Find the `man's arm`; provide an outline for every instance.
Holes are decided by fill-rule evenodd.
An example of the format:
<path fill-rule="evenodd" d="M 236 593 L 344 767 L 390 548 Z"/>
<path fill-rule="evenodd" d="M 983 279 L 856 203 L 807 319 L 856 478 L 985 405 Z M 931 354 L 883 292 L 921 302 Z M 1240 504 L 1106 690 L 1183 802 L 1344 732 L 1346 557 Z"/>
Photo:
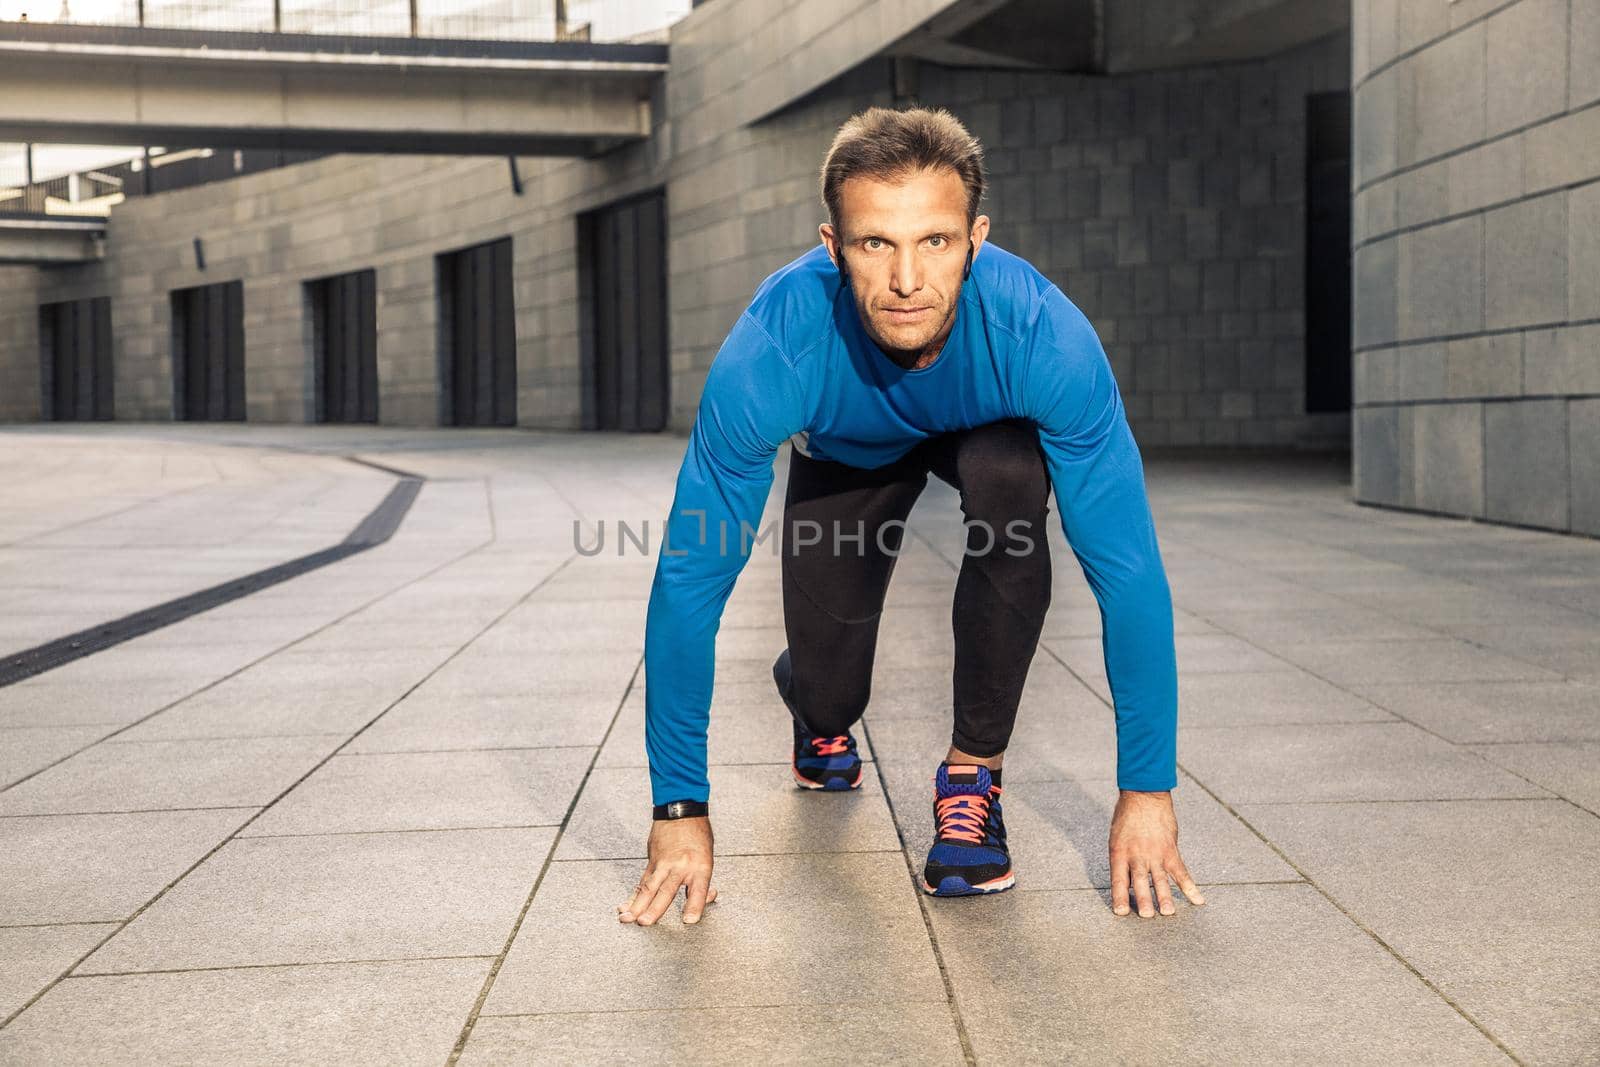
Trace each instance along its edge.
<path fill-rule="evenodd" d="M 648 605 L 645 642 L 646 738 L 654 804 L 686 799 L 707 801 L 706 737 L 713 686 L 714 646 L 723 608 L 754 545 L 748 543 L 756 530 L 773 481 L 773 461 L 782 442 L 803 427 L 803 399 L 797 374 L 758 322 L 745 313 L 733 328 L 710 366 L 680 471 Z"/>
<path fill-rule="evenodd" d="M 1027 338 L 1022 381 L 1024 415 L 1036 421 L 1065 535 L 1101 610 L 1103 652 L 1117 726 L 1119 800 L 1112 821 L 1109 848 L 1114 912 L 1127 914 L 1130 879 L 1141 917 L 1155 914 L 1149 886 L 1153 879 L 1162 914 L 1175 911 L 1166 878 L 1174 877 L 1191 903 L 1204 903 L 1179 854 L 1170 790 L 1176 786 L 1177 683 L 1171 598 L 1146 493 L 1141 460 L 1108 359 L 1089 321 L 1054 285 L 1044 293 Z"/>
<path fill-rule="evenodd" d="M 745 313 L 735 325 L 710 367 L 679 474 L 647 611 L 645 647 L 646 741 L 654 804 L 709 799 L 706 744 L 713 685 L 715 639 L 724 605 L 747 561 L 773 479 L 772 463 L 780 443 L 804 427 L 804 399 L 800 381 L 783 353 L 754 318 Z M 684 922 L 694 923 L 717 893 L 711 885 L 713 838 L 708 816 L 653 821 L 648 843 L 649 864 L 628 903 L 618 907 L 620 921 L 651 925 L 658 920 L 685 886 Z"/>
<path fill-rule="evenodd" d="M 1045 293 L 1030 339 L 1023 381 L 1026 416 L 1037 422 L 1063 530 L 1102 611 L 1102 649 L 1117 720 L 1118 785 L 1123 790 L 1162 791 L 1176 787 L 1177 686 L 1171 598 L 1148 502 L 1141 461 L 1107 357 L 1087 319 L 1054 286 Z"/>

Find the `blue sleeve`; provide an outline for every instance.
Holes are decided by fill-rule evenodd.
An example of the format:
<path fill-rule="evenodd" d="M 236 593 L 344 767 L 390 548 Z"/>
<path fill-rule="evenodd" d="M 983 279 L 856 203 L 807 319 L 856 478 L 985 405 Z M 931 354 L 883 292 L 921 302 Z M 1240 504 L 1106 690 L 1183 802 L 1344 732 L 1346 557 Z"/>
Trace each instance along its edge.
<path fill-rule="evenodd" d="M 778 446 L 803 426 L 803 391 L 795 369 L 759 323 L 746 312 L 733 327 L 709 369 L 678 477 L 648 604 L 645 641 L 646 741 L 654 804 L 683 799 L 709 799 L 706 744 L 713 685 L 715 639 L 724 606 L 751 552 L 774 476 L 773 464 Z"/>
<path fill-rule="evenodd" d="M 1172 790 L 1176 785 L 1177 680 L 1171 597 L 1148 502 L 1141 460 L 1108 359 L 1090 322 L 1054 285 L 1042 295 L 1033 330 L 1024 344 L 1022 413 L 1037 423 L 1063 529 L 1101 610 L 1103 656 L 1113 700 L 1117 731 L 1119 789 L 1146 791 Z"/>

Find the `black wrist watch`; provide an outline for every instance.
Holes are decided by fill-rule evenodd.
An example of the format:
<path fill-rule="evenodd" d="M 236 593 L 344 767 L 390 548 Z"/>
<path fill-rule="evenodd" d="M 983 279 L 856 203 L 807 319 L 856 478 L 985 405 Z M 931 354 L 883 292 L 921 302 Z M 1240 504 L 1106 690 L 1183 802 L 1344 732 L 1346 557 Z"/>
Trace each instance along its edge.
<path fill-rule="evenodd" d="M 653 819 L 657 821 L 708 816 L 708 805 L 706 801 L 684 800 L 679 800 L 664 804 L 654 805 L 653 810 Z"/>

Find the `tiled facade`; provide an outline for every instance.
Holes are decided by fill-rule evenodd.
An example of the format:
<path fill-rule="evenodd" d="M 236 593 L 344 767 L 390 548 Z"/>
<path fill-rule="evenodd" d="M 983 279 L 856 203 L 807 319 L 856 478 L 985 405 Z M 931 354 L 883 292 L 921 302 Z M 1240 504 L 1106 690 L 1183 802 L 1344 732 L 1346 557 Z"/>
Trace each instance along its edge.
<path fill-rule="evenodd" d="M 1586 0 L 1355 0 L 1353 26 L 1355 141 L 1354 285 L 1355 495 L 1361 501 L 1600 535 L 1600 225 L 1600 6 Z"/>

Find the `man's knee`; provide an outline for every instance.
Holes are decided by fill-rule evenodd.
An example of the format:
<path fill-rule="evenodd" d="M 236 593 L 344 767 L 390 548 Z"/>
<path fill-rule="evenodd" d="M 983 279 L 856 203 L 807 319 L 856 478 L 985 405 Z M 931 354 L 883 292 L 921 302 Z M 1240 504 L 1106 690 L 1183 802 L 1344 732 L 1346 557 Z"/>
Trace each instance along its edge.
<path fill-rule="evenodd" d="M 1009 420 L 976 429 L 963 444 L 957 459 L 962 488 L 963 508 L 969 520 L 982 520 L 1002 526 L 1012 519 L 1034 520 L 1044 509 L 1050 489 L 1049 475 L 1035 427 L 1030 423 Z"/>

